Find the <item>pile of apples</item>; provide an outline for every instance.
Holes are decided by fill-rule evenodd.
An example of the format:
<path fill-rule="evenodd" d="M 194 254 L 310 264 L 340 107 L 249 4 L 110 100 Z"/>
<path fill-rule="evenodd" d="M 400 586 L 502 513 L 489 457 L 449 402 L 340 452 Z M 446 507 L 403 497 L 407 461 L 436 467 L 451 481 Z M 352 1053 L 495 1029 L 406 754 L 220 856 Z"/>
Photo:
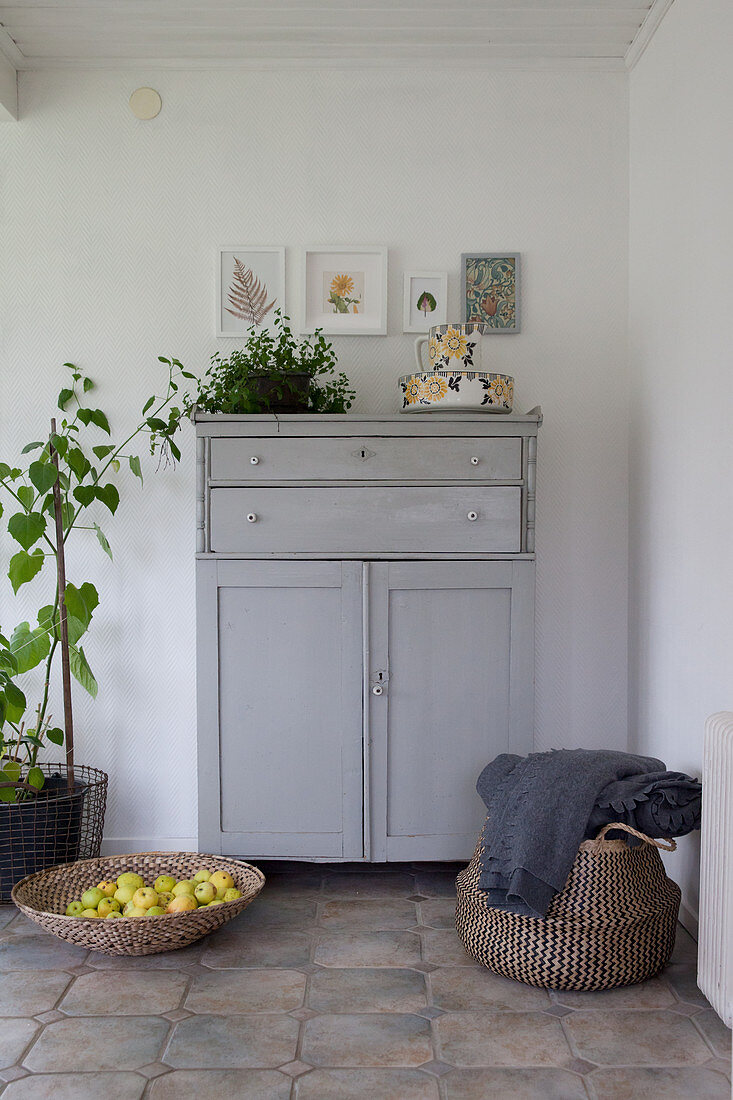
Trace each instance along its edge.
<path fill-rule="evenodd" d="M 236 888 L 232 876 L 226 871 L 210 871 L 202 867 L 191 879 L 178 881 L 170 875 L 160 875 L 151 886 L 146 886 L 142 877 L 134 872 L 124 872 L 115 880 L 103 881 L 85 891 L 79 900 L 71 901 L 66 910 L 65 916 L 87 918 L 150 917 L 189 911 L 202 907 L 222 904 L 240 898 L 242 893 Z"/>

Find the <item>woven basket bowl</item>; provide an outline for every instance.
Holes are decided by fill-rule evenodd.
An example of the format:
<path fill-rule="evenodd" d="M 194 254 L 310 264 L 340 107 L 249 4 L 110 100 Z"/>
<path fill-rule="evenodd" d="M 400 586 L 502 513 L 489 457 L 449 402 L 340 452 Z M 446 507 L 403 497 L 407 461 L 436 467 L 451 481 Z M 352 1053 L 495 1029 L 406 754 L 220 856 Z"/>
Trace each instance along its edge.
<path fill-rule="evenodd" d="M 24 914 L 47 931 L 74 944 L 110 955 L 143 956 L 185 947 L 218 928 L 244 910 L 263 888 L 266 878 L 259 869 L 247 863 L 214 855 L 194 853 L 149 852 L 90 859 L 53 867 L 25 877 L 13 887 L 12 899 Z M 135 872 L 151 884 L 160 874 L 170 874 L 178 880 L 192 877 L 201 867 L 229 872 L 242 895 L 239 899 L 211 907 L 207 906 L 191 911 L 148 918 L 92 919 L 64 916 L 66 907 L 85 890 L 103 880 L 115 879 L 125 871 Z"/>
<path fill-rule="evenodd" d="M 530 985 L 561 990 L 592 991 L 638 983 L 657 974 L 668 962 L 674 946 L 680 899 L 680 888 L 666 876 L 657 848 L 674 849 L 674 842 L 666 843 L 649 838 L 621 823 L 605 826 L 597 840 L 582 842 L 564 889 L 554 899 L 545 918 L 516 914 L 490 907 L 480 886 L 482 845 L 480 839 L 472 862 L 457 878 L 456 929 L 468 953 L 491 971 Z M 646 842 L 632 848 L 623 840 L 604 840 L 606 830 L 626 830 Z"/>

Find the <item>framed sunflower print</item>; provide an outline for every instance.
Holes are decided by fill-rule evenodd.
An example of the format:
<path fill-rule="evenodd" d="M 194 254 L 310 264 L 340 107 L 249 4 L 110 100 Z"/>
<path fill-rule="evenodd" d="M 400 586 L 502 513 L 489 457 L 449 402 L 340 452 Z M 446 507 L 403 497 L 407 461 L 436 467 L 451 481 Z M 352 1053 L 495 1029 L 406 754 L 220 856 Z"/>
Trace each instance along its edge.
<path fill-rule="evenodd" d="M 403 333 L 425 333 L 432 327 L 446 323 L 447 317 L 447 272 L 404 272 Z"/>
<path fill-rule="evenodd" d="M 387 335 L 387 248 L 380 246 L 325 246 L 305 249 L 303 255 L 301 319 L 301 332 L 311 333 L 319 327 L 327 335 Z"/>
<path fill-rule="evenodd" d="M 462 258 L 462 282 L 463 320 L 467 323 L 483 323 L 487 332 L 519 333 L 519 285 L 520 253 L 463 253 Z"/>
<path fill-rule="evenodd" d="M 280 247 L 227 246 L 218 250 L 216 325 L 218 337 L 242 337 L 254 329 L 259 332 L 272 329 L 276 309 L 284 310 L 285 270 L 285 249 Z"/>

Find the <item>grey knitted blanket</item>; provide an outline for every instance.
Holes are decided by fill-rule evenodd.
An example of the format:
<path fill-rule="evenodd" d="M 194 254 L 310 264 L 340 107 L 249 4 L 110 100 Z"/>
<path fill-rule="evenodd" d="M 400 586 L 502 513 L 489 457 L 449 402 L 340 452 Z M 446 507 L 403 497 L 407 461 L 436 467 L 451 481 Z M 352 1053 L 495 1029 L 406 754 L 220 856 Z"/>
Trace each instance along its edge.
<path fill-rule="evenodd" d="M 700 784 L 686 775 L 666 772 L 663 761 L 621 752 L 577 749 L 532 754 L 525 758 L 502 753 L 482 771 L 476 787 L 488 810 L 483 835 L 484 852 L 480 887 L 488 891 L 490 904 L 525 915 L 544 916 L 555 894 L 563 889 L 580 843 L 588 835 L 595 835 L 603 823 L 620 820 L 655 836 L 681 835 L 699 826 Z"/>

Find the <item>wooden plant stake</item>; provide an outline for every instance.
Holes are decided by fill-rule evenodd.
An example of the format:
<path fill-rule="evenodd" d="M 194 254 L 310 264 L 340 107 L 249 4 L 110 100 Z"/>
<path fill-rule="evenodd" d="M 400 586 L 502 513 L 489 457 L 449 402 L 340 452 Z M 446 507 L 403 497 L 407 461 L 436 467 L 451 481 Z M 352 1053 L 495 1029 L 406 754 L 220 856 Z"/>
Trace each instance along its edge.
<path fill-rule="evenodd" d="M 59 614 L 65 735 L 68 790 L 72 793 L 74 786 L 74 746 L 70 664 L 67 614 L 65 600 L 65 590 L 66 586 L 62 505 L 59 480 L 58 476 L 52 489 L 53 495 L 57 551 L 57 569 L 59 600 Z M 50 441 L 49 450 L 51 459 L 58 472 L 59 468 L 58 453 Z M 52 439 L 56 432 L 56 422 L 54 417 L 51 421 Z"/>

